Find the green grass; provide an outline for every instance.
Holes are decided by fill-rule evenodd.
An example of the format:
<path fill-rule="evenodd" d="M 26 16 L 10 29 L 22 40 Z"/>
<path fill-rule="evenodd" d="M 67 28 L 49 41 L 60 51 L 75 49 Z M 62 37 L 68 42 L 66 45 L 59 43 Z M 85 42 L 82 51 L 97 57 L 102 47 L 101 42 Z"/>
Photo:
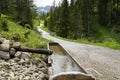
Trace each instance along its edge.
<path fill-rule="evenodd" d="M 40 25 L 40 21 L 38 20 L 33 20 L 33 24 L 34 22 L 33 27 L 36 28 L 38 28 L 36 27 Z"/>
<path fill-rule="evenodd" d="M 113 49 L 120 50 L 120 45 L 116 40 L 112 38 L 108 38 L 102 42 L 98 42 L 90 41 L 86 39 L 79 39 L 75 40 L 64 38 L 58 36 L 54 36 L 54 37 L 64 40 L 74 42 L 87 44 L 99 46 L 107 47 Z"/>
<path fill-rule="evenodd" d="M 2 15 L 2 19 L 5 19 L 6 20 L 8 25 L 9 31 L 0 31 L 0 35 L 1 34 L 8 39 L 10 39 L 10 41 L 13 37 L 13 35 L 17 34 L 19 36 L 20 40 L 21 43 L 22 41 L 22 44 L 29 47 L 36 48 L 36 47 L 39 48 L 46 48 L 48 42 L 50 42 L 50 41 L 45 39 L 41 37 L 41 35 L 34 31 L 23 27 L 21 26 L 16 22 L 15 21 L 17 20 L 12 20 L 12 18 L 10 16 Z M 37 20 L 35 20 L 35 21 L 34 24 L 35 22 L 34 26 L 37 26 Z M 29 33 L 27 36 L 25 35 L 28 31 Z"/>
<path fill-rule="evenodd" d="M 36 28 L 39 26 L 41 25 L 39 24 L 44 24 L 44 21 L 43 20 L 35 19 L 37 20 L 33 20 L 33 24 L 34 22 L 33 27 Z"/>
<path fill-rule="evenodd" d="M 44 26 L 42 26 L 41 29 L 47 32 L 49 32 L 48 28 Z"/>

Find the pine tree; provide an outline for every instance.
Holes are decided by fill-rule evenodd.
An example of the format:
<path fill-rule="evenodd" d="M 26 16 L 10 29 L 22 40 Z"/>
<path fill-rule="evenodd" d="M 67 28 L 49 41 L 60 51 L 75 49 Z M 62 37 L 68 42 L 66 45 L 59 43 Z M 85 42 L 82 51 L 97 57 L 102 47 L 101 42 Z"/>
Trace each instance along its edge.
<path fill-rule="evenodd" d="M 33 4 L 33 0 L 16 0 L 16 7 L 17 15 L 17 19 L 21 22 L 19 23 L 23 26 L 25 26 L 25 24 L 29 24 L 31 27 L 31 29 L 33 25 L 32 21 L 33 17 L 32 18 L 33 13 L 32 15 Z"/>
<path fill-rule="evenodd" d="M 68 37 L 69 29 L 69 12 L 68 1 L 67 0 L 63 0 L 63 1 L 61 5 L 61 16 L 60 23 L 61 27 L 60 25 L 61 29 L 60 27 L 61 30 L 59 32 L 61 37 L 63 37 L 67 38 Z"/>

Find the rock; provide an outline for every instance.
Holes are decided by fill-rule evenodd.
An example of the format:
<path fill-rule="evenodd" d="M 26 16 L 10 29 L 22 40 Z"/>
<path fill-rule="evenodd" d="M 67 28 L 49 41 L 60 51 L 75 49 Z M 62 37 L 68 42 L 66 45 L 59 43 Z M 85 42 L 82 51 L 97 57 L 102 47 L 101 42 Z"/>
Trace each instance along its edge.
<path fill-rule="evenodd" d="M 41 79 L 43 79 L 45 76 L 45 74 L 41 72 L 40 74 L 39 74 Z"/>
<path fill-rule="evenodd" d="M 41 73 L 40 76 L 41 80 L 49 80 L 49 75 Z"/>
<path fill-rule="evenodd" d="M 19 52 L 16 52 L 15 57 L 20 58 L 21 56 L 21 52 L 17 51 Z"/>
<path fill-rule="evenodd" d="M 9 53 L 8 52 L 0 51 L 0 58 L 3 59 L 7 60 L 10 59 Z"/>
<path fill-rule="evenodd" d="M 11 63 L 3 62 L 1 66 L 2 66 L 3 69 L 4 67 L 5 71 L 7 69 L 11 69 L 10 64 Z"/>
<path fill-rule="evenodd" d="M 38 66 L 39 68 L 43 68 L 44 66 L 44 64 L 43 63 L 39 63 Z"/>
<path fill-rule="evenodd" d="M 15 63 L 14 59 L 11 59 L 7 62 L 10 63 Z"/>
<path fill-rule="evenodd" d="M 49 80 L 49 77 L 46 73 L 42 79 L 43 80 Z"/>
<path fill-rule="evenodd" d="M 10 46 L 8 45 L 10 44 L 1 44 L 0 47 L 1 50 L 4 51 L 9 51 Z"/>
<path fill-rule="evenodd" d="M 0 71 L 0 76 L 3 77 L 3 76 L 5 73 L 6 72 Z"/>
<path fill-rule="evenodd" d="M 1 38 L 0 36 L 0 44 L 2 44 L 4 40 L 7 40 L 5 38 Z"/>
<path fill-rule="evenodd" d="M 23 75 L 20 75 L 19 78 L 19 80 L 24 80 L 23 77 Z"/>
<path fill-rule="evenodd" d="M 34 57 L 33 59 L 32 57 L 31 62 L 33 65 L 37 64 L 37 61 Z"/>
<path fill-rule="evenodd" d="M 4 51 L 9 51 L 10 47 L 10 40 L 4 40 L 2 44 L 0 45 L 0 49 Z"/>
<path fill-rule="evenodd" d="M 30 59 L 25 59 L 25 63 L 27 64 L 30 64 Z"/>
<path fill-rule="evenodd" d="M 34 73 L 33 75 L 36 79 L 39 75 L 38 73 Z"/>
<path fill-rule="evenodd" d="M 21 43 L 19 42 L 13 42 L 13 43 L 12 47 L 15 48 L 20 48 L 21 47 Z"/>
<path fill-rule="evenodd" d="M 29 72 L 28 70 L 26 71 L 25 71 L 21 74 L 25 74 L 23 75 L 28 76 Z"/>
<path fill-rule="evenodd" d="M 26 80 L 30 80 L 30 78 L 31 77 L 27 76 L 23 79 Z"/>
<path fill-rule="evenodd" d="M 47 68 L 42 68 L 42 71 L 44 74 L 48 74 L 48 68 L 46 67 Z"/>
<path fill-rule="evenodd" d="M 14 80 L 15 78 L 14 72 L 10 71 L 10 74 L 9 74 L 11 78 L 11 80 Z"/>
<path fill-rule="evenodd" d="M 24 59 L 29 59 L 30 58 L 30 54 L 26 52 L 22 52 L 21 57 L 19 58 L 26 60 Z"/>
<path fill-rule="evenodd" d="M 25 62 L 25 61 L 26 60 L 22 59 L 17 63 L 22 64 L 26 63 Z"/>
<path fill-rule="evenodd" d="M 8 44 L 9 45 L 10 44 L 10 40 L 8 40 L 4 39 L 3 44 Z"/>
<path fill-rule="evenodd" d="M 10 58 L 14 58 L 16 53 L 16 50 L 13 48 L 11 48 L 9 52 L 10 56 Z"/>
<path fill-rule="evenodd" d="M 44 62 L 47 63 L 48 63 L 48 56 L 46 55 L 42 55 L 41 57 Z"/>
<path fill-rule="evenodd" d="M 4 77 L 0 77 L 0 80 L 8 80 L 8 79 Z"/>
<path fill-rule="evenodd" d="M 20 62 L 20 59 L 16 57 L 15 59 L 14 57 L 14 61 L 18 62 L 19 60 Z"/>

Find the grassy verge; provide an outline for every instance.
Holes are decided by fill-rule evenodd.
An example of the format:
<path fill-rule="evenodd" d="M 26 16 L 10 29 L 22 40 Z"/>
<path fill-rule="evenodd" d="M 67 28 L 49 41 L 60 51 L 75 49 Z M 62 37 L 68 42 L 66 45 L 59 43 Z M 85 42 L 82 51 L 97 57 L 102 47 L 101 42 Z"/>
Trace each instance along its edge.
<path fill-rule="evenodd" d="M 28 29 L 21 26 L 16 22 L 14 20 L 10 20 L 13 19 L 11 17 L 3 15 L 2 14 L 2 19 L 5 19 L 7 21 L 8 29 L 10 30 L 6 31 L 1 30 L 0 33 L 1 34 L 8 39 L 10 39 L 10 40 L 14 38 L 12 37 L 16 36 L 18 39 L 19 37 L 20 43 L 21 41 L 23 45 L 34 48 L 36 47 L 39 48 L 46 48 L 48 42 L 50 42 L 50 41 L 45 39 L 41 37 L 41 35 L 37 33 L 33 30 Z M 35 23 L 34 26 L 38 25 L 38 24 L 37 20 L 33 22 Z M 9 17 L 9 19 L 7 18 Z"/>
<path fill-rule="evenodd" d="M 63 38 L 58 36 L 54 36 L 54 37 L 64 40 L 74 42 L 81 43 L 94 45 L 99 46 L 107 47 L 113 49 L 120 50 L 120 44 L 115 40 L 111 38 L 109 38 L 105 40 L 102 42 L 93 42 L 95 41 L 92 42 L 86 39 L 79 39 L 75 40 Z"/>

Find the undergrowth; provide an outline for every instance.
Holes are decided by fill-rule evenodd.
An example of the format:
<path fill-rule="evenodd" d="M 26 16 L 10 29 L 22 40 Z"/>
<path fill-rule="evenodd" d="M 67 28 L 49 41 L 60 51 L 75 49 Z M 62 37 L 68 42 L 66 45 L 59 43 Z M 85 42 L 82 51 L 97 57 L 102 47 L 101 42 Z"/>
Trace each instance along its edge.
<path fill-rule="evenodd" d="M 42 36 L 33 30 L 29 29 L 19 25 L 16 21 L 17 20 L 13 20 L 13 18 L 9 16 L 3 15 L 2 16 L 0 20 L 0 24 L 1 23 L 1 19 L 2 19 L 6 20 L 8 28 L 8 31 L 1 30 L 3 29 L 0 27 L 0 34 L 1 34 L 6 38 L 12 40 L 15 36 L 18 40 L 18 41 L 22 42 L 23 45 L 26 46 L 34 48 L 46 48 L 48 42 L 50 42 L 50 41 L 43 38 L 42 37 Z M 34 26 L 35 26 L 39 25 L 36 23 L 38 23 L 35 19 L 34 22 L 35 23 Z"/>

